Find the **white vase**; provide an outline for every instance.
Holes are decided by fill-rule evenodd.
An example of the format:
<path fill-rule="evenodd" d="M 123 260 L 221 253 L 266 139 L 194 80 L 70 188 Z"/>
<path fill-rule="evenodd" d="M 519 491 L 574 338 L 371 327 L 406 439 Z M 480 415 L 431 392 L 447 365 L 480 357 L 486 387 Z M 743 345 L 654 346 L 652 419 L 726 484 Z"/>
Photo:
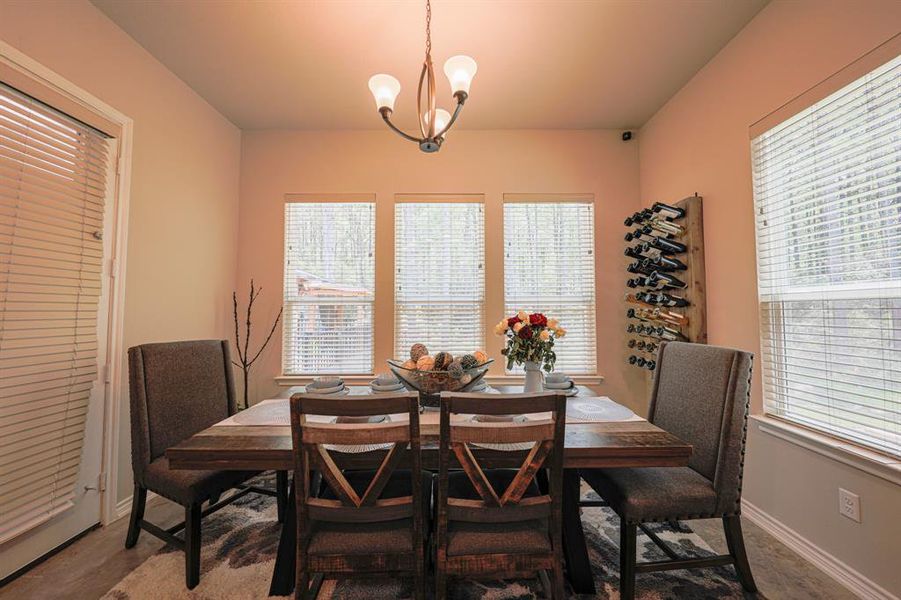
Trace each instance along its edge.
<path fill-rule="evenodd" d="M 523 389 L 524 393 L 540 392 L 543 391 L 543 375 L 541 371 L 539 363 L 532 361 L 524 361 L 525 379 Z"/>

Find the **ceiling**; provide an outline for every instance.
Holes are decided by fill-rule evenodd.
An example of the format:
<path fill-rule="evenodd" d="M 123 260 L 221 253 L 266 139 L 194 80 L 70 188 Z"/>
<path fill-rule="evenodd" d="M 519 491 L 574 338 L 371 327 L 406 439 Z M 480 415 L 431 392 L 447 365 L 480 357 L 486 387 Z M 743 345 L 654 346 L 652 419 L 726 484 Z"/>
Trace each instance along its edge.
<path fill-rule="evenodd" d="M 640 127 L 765 5 L 769 0 L 433 0 L 432 19 L 433 58 L 439 78 L 439 105 L 451 110 L 453 102 L 442 68 L 445 60 L 456 53 L 475 57 L 479 67 L 459 127 L 471 129 L 564 129 Z M 395 113 L 398 123 L 412 129 L 416 87 L 424 51 L 425 2 L 417 0 L 337 0 L 277 1 L 92 0 L 104 13 L 241 129 L 379 129 L 383 127 L 366 83 L 372 74 L 386 71 L 399 79 L 402 86 Z"/>

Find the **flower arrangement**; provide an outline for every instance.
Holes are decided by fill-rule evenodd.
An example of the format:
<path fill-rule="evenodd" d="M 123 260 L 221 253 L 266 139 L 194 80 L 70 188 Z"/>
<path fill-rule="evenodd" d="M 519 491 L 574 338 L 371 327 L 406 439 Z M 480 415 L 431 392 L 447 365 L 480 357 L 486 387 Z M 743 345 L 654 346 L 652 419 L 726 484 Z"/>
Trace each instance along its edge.
<path fill-rule="evenodd" d="M 566 336 L 566 330 L 560 326 L 557 320 L 547 318 L 544 314 L 536 313 L 529 314 L 524 311 L 519 311 L 516 315 L 502 320 L 495 327 L 495 333 L 507 337 L 506 347 L 502 350 L 502 354 L 507 357 L 507 369 L 512 368 L 513 364 L 521 364 L 532 362 L 540 364 L 546 372 L 552 372 L 556 359 L 554 348 L 555 340 Z"/>

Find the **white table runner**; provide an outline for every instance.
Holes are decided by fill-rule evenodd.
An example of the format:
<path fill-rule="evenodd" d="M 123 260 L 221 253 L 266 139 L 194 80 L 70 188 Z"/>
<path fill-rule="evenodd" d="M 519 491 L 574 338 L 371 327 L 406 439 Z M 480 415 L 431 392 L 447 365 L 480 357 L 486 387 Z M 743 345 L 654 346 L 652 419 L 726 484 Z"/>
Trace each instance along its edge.
<path fill-rule="evenodd" d="M 589 423 L 639 421 L 644 420 L 629 409 L 606 397 L 575 397 L 567 400 L 567 423 Z M 244 411 L 240 412 L 217 424 L 216 426 L 290 426 L 289 405 L 288 399 L 267 399 Z M 425 411 L 420 416 L 421 424 L 439 424 L 440 415 L 439 411 Z M 330 422 L 334 417 L 312 415 L 307 418 L 312 422 Z M 406 415 L 391 415 L 393 421 L 405 420 Z M 455 415 L 455 420 L 467 420 L 472 417 L 466 415 Z M 545 413 L 532 416 L 533 419 L 549 418 L 549 414 Z"/>

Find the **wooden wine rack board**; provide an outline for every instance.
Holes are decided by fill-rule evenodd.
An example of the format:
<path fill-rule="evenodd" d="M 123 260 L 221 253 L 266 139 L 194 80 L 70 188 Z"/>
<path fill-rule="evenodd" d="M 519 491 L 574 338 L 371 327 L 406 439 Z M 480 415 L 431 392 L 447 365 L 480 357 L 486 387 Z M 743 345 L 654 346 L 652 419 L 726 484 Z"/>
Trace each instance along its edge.
<path fill-rule="evenodd" d="M 675 222 L 685 227 L 685 234 L 676 240 L 686 245 L 687 251 L 674 257 L 686 264 L 687 270 L 672 273 L 687 284 L 686 289 L 671 291 L 689 301 L 689 307 L 672 307 L 670 311 L 686 315 L 689 322 L 680 328 L 683 335 L 692 343 L 707 344 L 706 283 L 703 226 L 703 198 L 697 194 L 680 200 L 673 205 L 685 210 L 685 216 Z M 653 371 L 646 371 L 647 374 L 653 377 Z M 634 293 L 635 290 L 629 289 L 626 293 Z M 626 341 L 634 336 L 627 334 Z"/>
<path fill-rule="evenodd" d="M 688 268 L 682 273 L 688 286 L 681 294 L 690 302 L 689 306 L 676 310 L 688 316 L 689 321 L 683 332 L 690 342 L 707 344 L 706 289 L 705 258 L 704 250 L 702 197 L 696 195 L 684 199 L 676 203 L 677 207 L 685 209 L 687 215 L 681 220 L 687 231 L 681 240 L 688 248 L 683 260 Z"/>

